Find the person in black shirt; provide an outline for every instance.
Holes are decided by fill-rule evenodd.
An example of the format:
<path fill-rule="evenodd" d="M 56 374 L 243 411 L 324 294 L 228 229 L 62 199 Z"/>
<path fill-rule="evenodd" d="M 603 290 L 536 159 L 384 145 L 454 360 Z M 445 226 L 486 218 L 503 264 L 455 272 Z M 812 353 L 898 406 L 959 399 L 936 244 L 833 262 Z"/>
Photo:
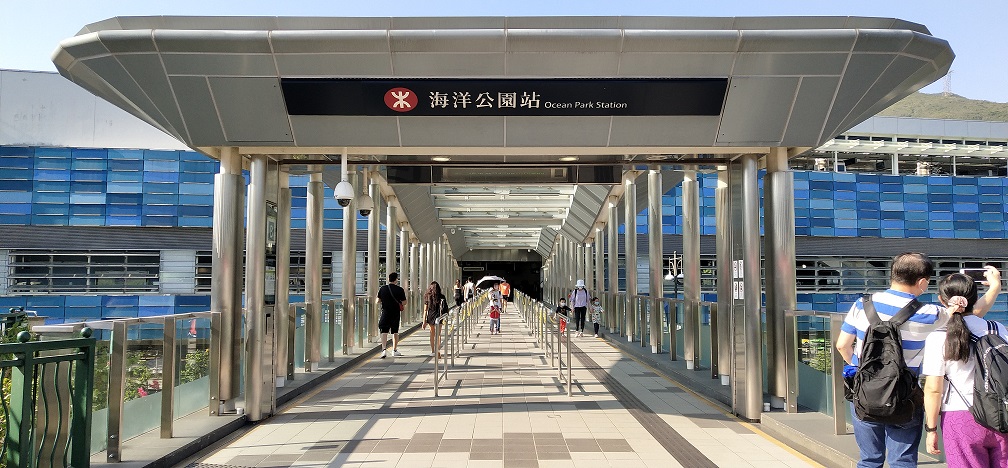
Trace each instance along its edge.
<path fill-rule="evenodd" d="M 380 357 L 385 359 L 388 334 L 392 332 L 393 338 L 393 356 L 402 356 L 398 350 L 399 330 L 401 312 L 405 306 L 407 300 L 405 292 L 398 284 L 399 275 L 395 272 L 391 272 L 388 277 L 388 283 L 379 289 L 377 296 L 381 306 L 381 314 L 378 322 L 378 326 L 381 336 L 382 352 Z"/>

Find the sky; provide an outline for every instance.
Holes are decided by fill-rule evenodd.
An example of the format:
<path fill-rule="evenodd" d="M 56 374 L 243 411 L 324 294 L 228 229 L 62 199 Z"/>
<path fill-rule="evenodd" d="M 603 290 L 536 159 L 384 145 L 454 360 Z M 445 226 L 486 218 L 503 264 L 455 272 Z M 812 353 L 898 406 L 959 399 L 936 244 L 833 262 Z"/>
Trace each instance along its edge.
<path fill-rule="evenodd" d="M 1004 0 L 953 1 L 911 0 L 803 0 L 693 0 L 688 2 L 677 0 L 454 0 L 349 0 L 310 1 L 300 0 L 186 0 L 160 1 L 138 0 L 0 0 L 0 69 L 55 71 L 50 57 L 60 41 L 73 36 L 86 24 L 117 16 L 180 15 L 215 16 L 556 16 L 860 16 L 894 17 L 926 25 L 933 36 L 947 40 L 956 54 L 951 81 L 952 92 L 969 98 L 1008 103 L 1008 29 L 1003 24 L 1008 5 Z M 943 92 L 944 79 L 922 89 L 930 93 Z"/>

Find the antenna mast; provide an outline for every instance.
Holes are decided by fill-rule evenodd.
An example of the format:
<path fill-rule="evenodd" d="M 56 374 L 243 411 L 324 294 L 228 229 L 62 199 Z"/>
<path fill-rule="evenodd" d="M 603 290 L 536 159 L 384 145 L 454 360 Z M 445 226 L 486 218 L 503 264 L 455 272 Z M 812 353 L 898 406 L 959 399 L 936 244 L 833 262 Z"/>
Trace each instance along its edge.
<path fill-rule="evenodd" d="M 942 95 L 947 97 L 952 95 L 952 76 L 955 70 L 950 70 L 946 75 L 944 79 L 944 85 Z"/>

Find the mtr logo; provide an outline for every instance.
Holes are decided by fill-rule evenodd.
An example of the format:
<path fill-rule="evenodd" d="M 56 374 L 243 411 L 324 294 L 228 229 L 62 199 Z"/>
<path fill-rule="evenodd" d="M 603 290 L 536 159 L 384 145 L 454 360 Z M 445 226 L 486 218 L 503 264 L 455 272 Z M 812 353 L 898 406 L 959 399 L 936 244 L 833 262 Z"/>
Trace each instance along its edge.
<path fill-rule="evenodd" d="M 387 107 L 392 110 L 401 113 L 410 111 L 416 108 L 418 101 L 416 94 L 409 89 L 401 87 L 397 87 L 391 89 L 384 94 L 384 101 Z"/>

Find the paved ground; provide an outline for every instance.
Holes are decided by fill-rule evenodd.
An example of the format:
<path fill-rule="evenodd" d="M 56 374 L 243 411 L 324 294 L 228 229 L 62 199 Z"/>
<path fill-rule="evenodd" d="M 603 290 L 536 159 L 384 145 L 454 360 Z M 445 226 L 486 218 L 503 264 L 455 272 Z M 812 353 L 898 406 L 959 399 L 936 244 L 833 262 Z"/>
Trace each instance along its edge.
<path fill-rule="evenodd" d="M 401 344 L 402 357 L 375 358 L 331 382 L 207 456 L 196 467 L 324 467 L 328 466 L 373 467 L 662 467 L 805 467 L 812 462 L 747 425 L 738 421 L 605 343 L 592 337 L 574 338 L 574 395 L 568 398 L 565 386 L 515 313 L 503 315 L 502 335 L 488 335 L 483 323 L 462 352 L 437 398 L 433 393 L 433 368 L 425 330 L 416 333 Z"/>

